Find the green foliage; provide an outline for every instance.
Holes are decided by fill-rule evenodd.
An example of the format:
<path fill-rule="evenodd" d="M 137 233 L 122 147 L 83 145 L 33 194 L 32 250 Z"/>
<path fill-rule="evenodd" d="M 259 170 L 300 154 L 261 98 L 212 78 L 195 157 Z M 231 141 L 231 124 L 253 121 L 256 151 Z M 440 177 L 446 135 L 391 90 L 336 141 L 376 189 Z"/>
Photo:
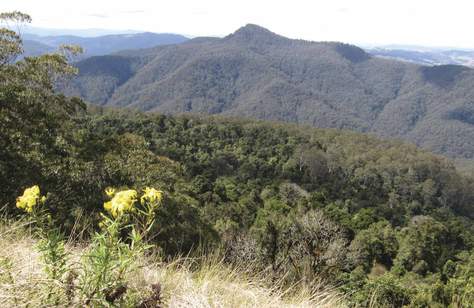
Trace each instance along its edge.
<path fill-rule="evenodd" d="M 358 293 L 354 294 L 353 299 L 356 304 L 365 307 L 384 307 L 384 308 L 408 306 L 411 301 L 412 291 L 406 287 L 396 278 L 390 275 L 385 275 L 374 279 L 369 279 L 366 285 Z"/>
<path fill-rule="evenodd" d="M 466 253 L 461 256 L 462 261 L 457 264 L 456 269 L 454 274 L 450 277 L 446 286 L 448 296 L 449 296 L 452 307 L 468 307 L 474 303 L 474 254 L 472 251 L 470 255 Z"/>
<path fill-rule="evenodd" d="M 85 107 L 79 99 L 65 97 L 55 92 L 53 88 L 54 80 L 75 72 L 74 68 L 68 65 L 65 55 L 57 53 L 34 58 L 28 58 L 17 62 L 5 61 L 0 67 L 0 155 L 2 162 L 0 169 L 0 180 L 1 192 L 4 197 L 13 199 L 19 188 L 27 186 L 31 179 L 35 180 L 44 179 L 50 177 L 50 181 L 58 180 L 55 168 L 62 168 L 57 163 L 69 154 L 66 147 L 71 147 L 70 127 L 72 114 Z M 1 54 L 10 59 L 18 53 L 14 49 L 21 50 L 21 40 L 19 38 L 9 43 L 17 47 Z M 28 21 L 28 17 L 12 13 L 14 15 L 4 14 L 2 18 Z M 0 42 L 0 46 L 5 46 L 5 42 Z M 8 32 L 12 30 L 1 29 Z"/>
<path fill-rule="evenodd" d="M 11 62 L 23 52 L 22 45 L 22 41 L 18 33 L 8 28 L 0 28 L 0 68 Z M 31 17 L 28 15 L 17 11 L 13 11 L 15 12 L 0 13 L 0 22 L 10 27 L 21 26 L 21 24 L 31 22 Z"/>
<path fill-rule="evenodd" d="M 144 243 L 142 238 L 146 233 L 140 234 L 135 229 L 125 225 L 123 220 L 113 220 L 109 218 L 105 218 L 103 222 L 103 231 L 95 234 L 92 239 L 92 243 L 89 251 L 83 256 L 82 265 L 80 269 L 79 282 L 78 286 L 80 301 L 87 305 L 102 306 L 107 306 L 115 302 L 123 301 L 123 297 L 127 291 L 127 285 L 126 280 L 127 274 L 134 271 L 137 266 L 136 261 L 144 252 L 149 247 Z M 123 290 L 120 295 L 112 300 L 110 298 L 111 294 L 118 292 L 119 290 Z M 122 239 L 122 234 L 125 230 L 128 235 L 126 240 Z"/>
<path fill-rule="evenodd" d="M 380 264 L 388 268 L 390 268 L 399 248 L 395 230 L 392 227 L 387 221 L 382 221 L 373 224 L 368 228 L 359 232 L 351 243 L 350 247 L 351 255 L 354 259 L 353 261 L 355 266 L 362 265 L 366 272 L 369 272 L 374 264 Z"/>
<path fill-rule="evenodd" d="M 66 266 L 67 262 L 67 254 L 64 247 L 64 236 L 57 229 L 53 228 L 49 230 L 44 230 L 47 232 L 38 244 L 38 249 L 42 255 L 45 266 L 45 270 L 49 278 L 53 280 L 58 280 L 62 279 L 67 270 Z"/>
<path fill-rule="evenodd" d="M 429 271 L 431 272 L 438 271 L 453 254 L 455 250 L 449 238 L 449 233 L 444 225 L 430 217 L 418 216 L 414 216 L 409 226 L 400 232 L 400 248 L 397 256 L 395 260 L 395 266 L 399 267 L 405 270 L 413 271 L 419 274 L 425 274 Z"/>
<path fill-rule="evenodd" d="M 0 68 L 0 204 L 5 204 L 9 215 L 18 215 L 13 200 L 23 188 L 37 183 L 48 192 L 47 202 L 52 221 L 56 222 L 54 233 L 46 234 L 42 247 L 46 262 L 58 266 L 48 271 L 54 276 L 70 282 L 62 269 L 67 259 L 60 238 L 77 230 L 87 230 L 83 236 L 93 241 L 92 249 L 83 261 L 88 274 L 82 278 L 83 300 L 104 303 L 104 293 L 124 287 L 122 278 L 136 252 L 143 252 L 144 235 L 116 222 L 110 222 L 102 232 L 96 227 L 100 221 L 105 187 L 159 187 L 163 190 L 165 207 L 157 208 L 154 225 L 147 229 L 147 239 L 167 257 L 224 246 L 227 262 L 251 261 L 267 273 L 269 279 L 309 283 L 319 276 L 341 286 L 350 294 L 354 294 L 354 305 L 440 305 L 467 303 L 472 290 L 471 252 L 474 247 L 473 225 L 474 178 L 458 173 L 450 161 L 398 142 L 381 141 L 370 136 L 342 131 L 315 129 L 282 124 L 208 117 L 147 114 L 126 110 L 112 110 L 89 106 L 85 109 L 81 101 L 56 94 L 53 84 L 60 75 L 73 72 L 64 54 L 55 54 L 6 64 Z"/>

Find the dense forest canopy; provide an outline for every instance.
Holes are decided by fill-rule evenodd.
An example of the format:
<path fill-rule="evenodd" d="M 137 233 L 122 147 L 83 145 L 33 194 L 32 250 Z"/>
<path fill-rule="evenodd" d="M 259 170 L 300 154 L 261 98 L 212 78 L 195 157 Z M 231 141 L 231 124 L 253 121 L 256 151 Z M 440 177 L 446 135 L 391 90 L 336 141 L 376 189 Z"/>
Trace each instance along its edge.
<path fill-rule="evenodd" d="M 474 223 L 474 179 L 458 173 L 449 160 L 400 142 L 380 140 L 372 136 L 346 131 L 237 119 L 203 116 L 176 116 L 88 106 L 76 98 L 69 98 L 55 91 L 52 84 L 74 71 L 67 60 L 73 48 L 69 47 L 59 53 L 13 61 L 21 52 L 21 40 L 13 31 L 3 29 L 0 35 L 2 54 L 0 65 L 0 201 L 9 216 L 19 215 L 14 199 L 26 188 L 38 183 L 47 194 L 48 201 L 53 207 L 52 217 L 65 233 L 74 228 L 93 228 L 101 218 L 99 214 L 106 197 L 103 192 L 106 187 L 129 188 L 160 187 L 166 207 L 158 208 L 152 242 L 166 256 L 223 248 L 226 262 L 251 260 L 268 273 L 269 279 L 311 283 L 315 279 L 323 279 L 347 292 L 350 305 L 400 307 L 407 304 L 416 307 L 469 306 L 474 300 Z M 17 20 L 27 17 L 13 14 L 1 17 Z"/>

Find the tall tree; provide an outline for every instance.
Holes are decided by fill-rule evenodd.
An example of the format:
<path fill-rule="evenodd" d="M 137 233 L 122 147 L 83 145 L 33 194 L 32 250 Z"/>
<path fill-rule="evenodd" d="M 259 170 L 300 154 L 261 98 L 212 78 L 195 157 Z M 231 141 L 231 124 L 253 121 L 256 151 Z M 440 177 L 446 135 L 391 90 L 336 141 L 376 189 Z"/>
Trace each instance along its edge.
<path fill-rule="evenodd" d="M 31 21 L 31 17 L 20 12 L 0 13 L 0 21 L 3 26 L 0 30 L 0 187 L 1 195 L 8 199 L 18 189 L 41 176 L 44 172 L 44 166 L 47 161 L 46 156 L 60 154 L 60 148 L 66 135 L 68 121 L 79 106 L 83 106 L 80 100 L 66 97 L 55 92 L 55 83 L 66 76 L 76 73 L 76 69 L 70 65 L 69 61 L 74 54 L 80 52 L 80 48 L 72 46 L 63 46 L 57 52 L 37 57 L 27 57 L 19 61 L 15 61 L 22 52 L 22 40 L 19 31 L 22 23 L 27 23 Z M 16 24 L 17 31 L 12 30 Z"/>

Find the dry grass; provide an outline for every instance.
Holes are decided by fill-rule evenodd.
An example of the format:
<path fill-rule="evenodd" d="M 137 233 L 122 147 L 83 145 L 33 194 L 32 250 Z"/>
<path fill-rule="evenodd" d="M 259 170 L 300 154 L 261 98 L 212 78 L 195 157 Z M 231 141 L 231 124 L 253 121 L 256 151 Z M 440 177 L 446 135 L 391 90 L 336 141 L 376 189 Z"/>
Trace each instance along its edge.
<path fill-rule="evenodd" d="M 284 288 L 275 282 L 271 288 L 265 278 L 257 274 L 252 274 L 249 266 L 231 268 L 223 264 L 218 258 L 210 257 L 204 257 L 199 259 L 181 258 L 169 263 L 154 262 L 151 258 L 143 258 L 140 262 L 140 269 L 128 276 L 129 288 L 136 290 L 141 290 L 140 297 L 144 299 L 150 296 L 152 284 L 160 283 L 161 288 L 162 306 L 167 307 L 340 307 L 344 306 L 341 296 L 334 290 L 325 290 L 319 285 L 312 290 L 300 287 Z M 38 254 L 35 250 L 35 242 L 25 229 L 21 222 L 13 224 L 0 224 L 0 292 L 0 302 L 3 307 L 38 307 L 44 294 L 42 286 L 47 285 Z M 73 248 L 74 259 L 81 254 L 82 250 L 78 248 Z"/>
<path fill-rule="evenodd" d="M 134 282 L 138 285 L 146 286 L 159 281 L 163 286 L 163 295 L 166 306 L 173 307 L 342 307 L 341 297 L 333 290 L 324 290 L 320 285 L 316 286 L 319 291 L 312 291 L 306 288 L 298 287 L 284 289 L 277 283 L 270 287 L 268 281 L 256 274 L 251 275 L 247 269 L 226 266 L 219 259 L 211 257 L 206 257 L 199 259 L 179 259 L 165 265 L 154 264 L 143 267 L 136 277 Z"/>

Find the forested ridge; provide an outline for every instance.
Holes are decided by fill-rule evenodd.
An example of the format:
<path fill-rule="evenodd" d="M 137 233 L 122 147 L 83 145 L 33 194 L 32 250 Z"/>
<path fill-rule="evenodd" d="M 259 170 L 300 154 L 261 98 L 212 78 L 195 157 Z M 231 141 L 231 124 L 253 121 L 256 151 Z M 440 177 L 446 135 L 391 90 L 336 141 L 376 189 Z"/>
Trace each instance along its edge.
<path fill-rule="evenodd" d="M 55 226 L 54 231 L 70 235 L 81 229 L 83 242 L 91 238 L 100 249 L 100 230 L 117 226 L 117 213 L 109 219 L 103 214 L 116 190 L 131 195 L 157 187 L 161 206 L 152 207 L 153 221 L 146 233 L 153 253 L 159 254 L 165 260 L 174 256 L 220 251 L 225 264 L 252 264 L 265 274 L 268 283 L 303 284 L 312 287 L 318 280 L 336 287 L 344 294 L 347 305 L 355 307 L 469 307 L 474 301 L 474 213 L 474 179 L 459 173 L 450 160 L 401 142 L 380 140 L 376 137 L 348 131 L 216 116 L 167 115 L 88 105 L 77 98 L 69 98 L 55 91 L 54 82 L 76 71 L 66 61 L 75 48 L 67 47 L 58 53 L 12 61 L 21 51 L 21 41 L 15 33 L 6 30 L 1 38 L 4 48 L 0 62 L 0 202 L 4 206 L 2 219 L 18 219 L 25 208 L 48 204 L 48 221 Z M 25 205 L 20 196 L 34 191 L 39 199 Z M 115 230 L 113 239 L 127 252 L 131 249 Z M 105 289 L 105 295 L 92 291 L 89 296 L 113 303 Z M 27 18 L 22 15 L 2 15 L 2 18 Z M 132 244 L 140 238 L 132 234 Z M 11 277 L 7 275 L 0 278 L 10 282 Z"/>
<path fill-rule="evenodd" d="M 453 158 L 472 159 L 474 151 L 473 139 L 474 129 L 472 118 L 473 111 L 472 90 L 474 71 L 470 68 L 457 65 L 425 66 L 374 57 L 355 46 L 334 42 L 312 42 L 288 39 L 255 25 L 248 25 L 223 38 L 196 38 L 177 45 L 161 46 L 150 49 L 125 51 L 102 57 L 94 57 L 77 63 L 80 72 L 77 78 L 60 87 L 66 94 L 79 96 L 94 104 L 135 108 L 144 111 L 156 111 L 175 114 L 184 113 L 218 114 L 290 122 L 325 128 L 349 129 L 361 132 L 370 132 L 384 138 L 402 139 L 437 153 Z M 118 71 L 113 67 L 122 67 L 127 69 Z"/>
<path fill-rule="evenodd" d="M 35 56 L 45 54 L 53 51 L 63 44 L 70 44 L 80 45 L 84 50 L 81 58 L 100 55 L 105 55 L 123 50 L 132 49 L 150 48 L 155 46 L 180 43 L 188 40 L 184 36 L 175 34 L 143 32 L 142 33 L 120 34 L 112 34 L 93 37 L 84 37 L 72 35 L 62 35 L 44 36 L 27 33 L 24 34 L 25 43 L 24 46 L 26 56 Z"/>

